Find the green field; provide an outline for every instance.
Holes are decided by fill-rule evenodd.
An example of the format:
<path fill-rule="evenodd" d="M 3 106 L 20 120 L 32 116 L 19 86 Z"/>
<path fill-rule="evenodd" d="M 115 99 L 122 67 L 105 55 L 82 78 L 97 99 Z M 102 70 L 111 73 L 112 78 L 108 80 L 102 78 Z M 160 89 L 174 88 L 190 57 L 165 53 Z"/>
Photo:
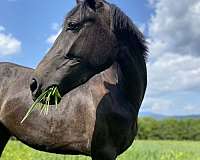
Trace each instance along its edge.
<path fill-rule="evenodd" d="M 188 142 L 166 141 L 136 141 L 132 147 L 126 152 L 117 159 L 120 160 L 171 160 L 200 160 L 200 142 Z M 65 156 L 46 153 L 37 151 L 30 148 L 16 141 L 10 141 L 6 147 L 6 148 L 3 153 L 2 158 L 1 160 L 90 160 L 90 158 L 78 156 Z"/>

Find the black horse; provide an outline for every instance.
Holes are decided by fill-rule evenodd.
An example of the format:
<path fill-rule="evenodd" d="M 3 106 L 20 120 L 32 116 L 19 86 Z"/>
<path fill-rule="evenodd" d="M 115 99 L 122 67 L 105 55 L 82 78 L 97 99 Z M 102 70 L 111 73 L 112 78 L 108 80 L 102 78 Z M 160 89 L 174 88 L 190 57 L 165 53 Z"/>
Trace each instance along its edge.
<path fill-rule="evenodd" d="M 39 150 L 49 152 L 63 154 L 79 154 L 91 156 L 93 160 L 113 160 L 127 149 L 132 144 L 137 132 L 137 119 L 139 110 L 145 93 L 147 80 L 146 65 L 145 60 L 147 52 L 146 42 L 142 34 L 126 15 L 117 7 L 102 0 L 89 0 L 81 1 L 79 0 L 76 7 L 68 14 L 65 20 L 62 31 L 51 49 L 35 70 L 10 63 L 0 63 L 0 155 L 11 135 L 14 136 L 27 145 Z M 48 116 L 40 116 L 37 108 L 24 123 L 20 125 L 20 122 L 25 115 L 30 106 L 37 97 L 51 86 L 57 86 L 61 94 L 62 98 L 56 111 L 53 102 Z"/>

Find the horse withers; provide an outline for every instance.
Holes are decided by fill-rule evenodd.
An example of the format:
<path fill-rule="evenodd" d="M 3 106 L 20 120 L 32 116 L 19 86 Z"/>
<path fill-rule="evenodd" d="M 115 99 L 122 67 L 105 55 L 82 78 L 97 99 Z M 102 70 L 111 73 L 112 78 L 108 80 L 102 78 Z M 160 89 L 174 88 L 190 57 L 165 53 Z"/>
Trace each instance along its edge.
<path fill-rule="evenodd" d="M 52 47 L 44 58 L 39 64 L 35 70 L 10 63 L 0 63 L 0 152 L 1 154 L 10 136 L 14 136 L 21 141 L 29 146 L 38 150 L 54 153 L 65 154 L 79 154 L 89 156 L 94 160 L 115 160 L 117 156 L 124 152 L 132 143 L 137 133 L 137 119 L 139 110 L 145 93 L 147 80 L 146 65 L 145 60 L 147 52 L 146 42 L 143 35 L 131 21 L 118 7 L 103 0 L 77 0 L 77 6 L 69 12 L 64 22 L 62 31 Z M 54 104 L 51 100 L 51 107 L 48 116 L 41 116 L 39 109 L 35 109 L 33 113 L 21 125 L 20 122 L 33 102 L 45 91 L 52 86 L 57 86 L 62 98 L 56 110 Z"/>

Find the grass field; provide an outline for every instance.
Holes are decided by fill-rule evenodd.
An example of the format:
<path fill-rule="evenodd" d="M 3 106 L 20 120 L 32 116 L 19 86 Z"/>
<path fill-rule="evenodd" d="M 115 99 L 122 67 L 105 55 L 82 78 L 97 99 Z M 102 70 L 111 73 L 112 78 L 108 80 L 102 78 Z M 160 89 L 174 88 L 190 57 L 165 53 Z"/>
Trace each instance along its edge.
<path fill-rule="evenodd" d="M 186 142 L 166 141 L 136 141 L 132 147 L 122 155 L 117 159 L 119 160 L 200 160 L 200 142 Z M 46 153 L 37 151 L 30 148 L 16 141 L 10 141 L 6 147 L 6 148 L 3 153 L 2 158 L 1 160 L 89 160 L 91 159 L 87 157 L 77 156 L 65 156 Z"/>

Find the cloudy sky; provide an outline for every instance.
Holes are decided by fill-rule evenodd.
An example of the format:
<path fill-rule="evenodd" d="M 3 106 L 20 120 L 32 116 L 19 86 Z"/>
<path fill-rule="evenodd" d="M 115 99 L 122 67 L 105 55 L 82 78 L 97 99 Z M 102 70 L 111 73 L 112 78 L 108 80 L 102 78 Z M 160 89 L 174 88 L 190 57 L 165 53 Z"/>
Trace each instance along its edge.
<path fill-rule="evenodd" d="M 148 78 L 148 87 L 145 99 L 141 111 L 158 113 L 168 115 L 200 114 L 200 102 L 199 98 L 200 88 L 200 32 L 199 28 L 200 24 L 200 0 L 183 0 L 179 1 L 169 0 L 110 0 L 109 2 L 117 4 L 133 21 L 145 35 L 149 43 Z M 63 20 L 66 14 L 75 4 L 75 0 L 1 0 L 0 3 L 0 61 L 8 61 L 34 68 L 48 50 L 59 33 Z"/>

